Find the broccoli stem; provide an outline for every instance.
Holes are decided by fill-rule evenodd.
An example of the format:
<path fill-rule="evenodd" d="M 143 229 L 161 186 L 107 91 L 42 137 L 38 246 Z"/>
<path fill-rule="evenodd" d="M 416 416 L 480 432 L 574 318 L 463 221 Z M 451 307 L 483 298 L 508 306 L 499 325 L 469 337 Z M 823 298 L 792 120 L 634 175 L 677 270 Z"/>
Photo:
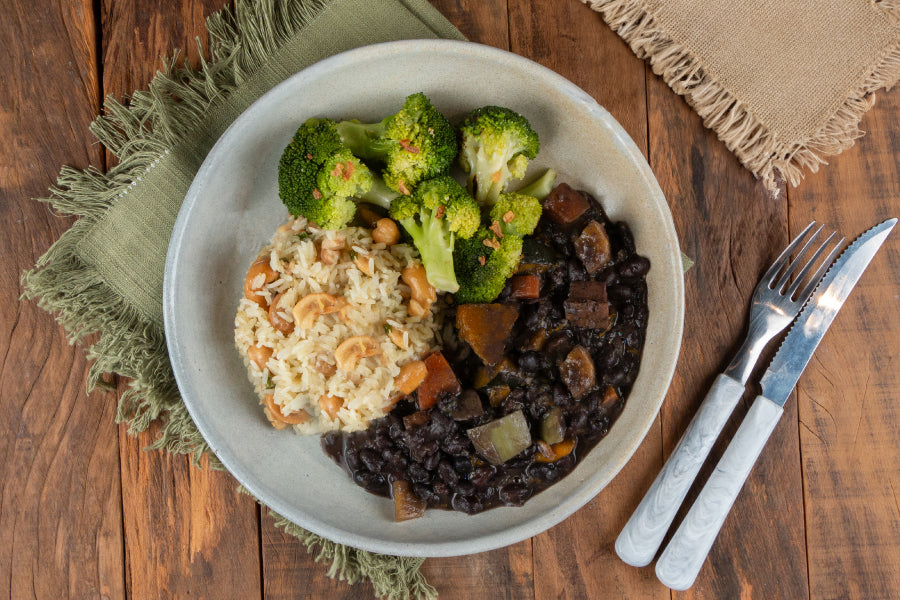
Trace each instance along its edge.
<path fill-rule="evenodd" d="M 438 290 L 454 293 L 460 288 L 455 273 L 453 261 L 453 252 L 455 241 L 455 234 L 448 229 L 443 220 L 434 218 L 432 211 L 424 209 L 420 213 L 421 223 L 417 223 L 415 218 L 404 219 L 400 222 L 412 238 L 414 243 L 420 254 L 428 282 Z"/>
<path fill-rule="evenodd" d="M 370 189 L 365 193 L 357 197 L 361 200 L 381 207 L 385 209 L 389 209 L 392 201 L 401 194 L 389 188 L 380 177 L 373 177 L 373 183 Z"/>
<path fill-rule="evenodd" d="M 557 174 L 555 170 L 551 169 L 547 169 L 542 175 L 516 192 L 542 200 L 549 195 L 553 188 Z"/>
<path fill-rule="evenodd" d="M 353 154 L 362 159 L 384 161 L 389 153 L 394 147 L 395 143 L 384 136 L 386 129 L 386 120 L 377 123 L 365 124 L 352 121 L 343 121 L 336 124 L 336 128 L 343 143 L 348 146 Z"/>

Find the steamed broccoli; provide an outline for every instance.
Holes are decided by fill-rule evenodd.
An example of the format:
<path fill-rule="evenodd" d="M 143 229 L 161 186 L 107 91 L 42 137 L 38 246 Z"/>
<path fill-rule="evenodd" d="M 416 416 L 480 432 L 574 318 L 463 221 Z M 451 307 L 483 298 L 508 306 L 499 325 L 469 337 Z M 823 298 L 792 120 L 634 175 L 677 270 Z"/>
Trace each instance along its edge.
<path fill-rule="evenodd" d="M 549 195 L 553 188 L 557 174 L 555 170 L 548 168 L 542 175 L 517 191 L 518 193 L 532 196 L 541 201 Z"/>
<path fill-rule="evenodd" d="M 382 174 L 386 183 L 391 189 L 407 194 L 421 181 L 446 173 L 457 153 L 457 142 L 454 129 L 443 115 L 435 108 L 424 94 L 418 93 L 407 97 L 401 110 L 377 123 L 365 124 L 354 121 L 337 122 L 336 129 L 341 140 L 358 157 L 383 163 L 385 167 Z"/>
<path fill-rule="evenodd" d="M 487 106 L 470 112 L 460 126 L 461 148 L 459 160 L 463 169 L 468 175 L 468 187 L 480 204 L 489 206 L 494 204 L 499 194 L 504 191 L 512 178 L 521 179 L 524 175 L 529 161 L 537 155 L 539 148 L 539 139 L 526 118 L 509 109 L 495 106 Z"/>
<path fill-rule="evenodd" d="M 500 238 L 490 229 L 482 227 L 470 238 L 459 242 L 454 253 L 454 267 L 459 283 L 459 289 L 454 296 L 457 303 L 486 303 L 494 301 L 503 290 L 507 279 L 515 272 L 521 258 L 523 241 L 521 237 L 514 235 L 504 235 Z"/>
<path fill-rule="evenodd" d="M 519 193 L 501 193 L 489 214 L 492 230 L 498 228 L 502 235 L 515 235 L 521 237 L 532 234 L 538 223 L 542 212 L 540 201 L 535 197 Z"/>
<path fill-rule="evenodd" d="M 454 292 L 459 288 L 453 268 L 453 254 L 456 238 L 466 239 L 472 236 L 479 226 L 481 215 L 478 205 L 462 186 L 447 174 L 420 183 L 412 195 L 398 196 L 390 206 L 390 216 L 400 222 L 412 239 L 420 254 L 429 283 L 438 290 Z"/>
<path fill-rule="evenodd" d="M 279 196 L 293 216 L 303 216 L 325 229 L 343 229 L 356 213 L 356 202 L 350 197 L 366 193 L 372 186 L 372 175 L 369 169 L 341 143 L 334 130 L 333 122 L 326 119 L 309 119 L 299 128 L 281 156 L 278 172 Z"/>

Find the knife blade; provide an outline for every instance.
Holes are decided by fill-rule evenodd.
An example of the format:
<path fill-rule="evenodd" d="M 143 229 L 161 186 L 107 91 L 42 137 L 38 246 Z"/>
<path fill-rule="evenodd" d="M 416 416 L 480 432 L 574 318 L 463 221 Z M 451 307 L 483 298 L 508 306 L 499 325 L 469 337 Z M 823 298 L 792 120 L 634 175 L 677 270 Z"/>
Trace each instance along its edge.
<path fill-rule="evenodd" d="M 822 338 L 864 271 L 897 222 L 895 218 L 882 222 L 861 235 L 836 260 L 794 323 L 760 381 L 762 392 L 756 399 L 699 495 L 657 562 L 655 572 L 661 583 L 675 590 L 686 590 L 693 584 L 724 521 L 752 468 L 783 412 L 783 407 Z"/>

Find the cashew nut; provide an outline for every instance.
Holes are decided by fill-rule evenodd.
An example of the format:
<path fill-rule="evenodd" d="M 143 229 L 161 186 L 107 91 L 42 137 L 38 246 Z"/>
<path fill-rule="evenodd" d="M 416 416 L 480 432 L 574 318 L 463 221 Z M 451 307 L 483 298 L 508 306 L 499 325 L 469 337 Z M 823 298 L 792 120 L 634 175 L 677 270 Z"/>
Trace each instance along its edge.
<path fill-rule="evenodd" d="M 286 318 L 287 314 L 279 305 L 279 302 L 283 294 L 277 294 L 273 300 L 268 312 L 269 321 L 274 328 L 285 335 L 289 335 L 294 330 L 294 322 L 290 321 Z"/>
<path fill-rule="evenodd" d="M 405 268 L 401 273 L 401 280 L 411 288 L 411 295 L 408 306 L 408 311 L 409 315 L 414 317 L 425 316 L 428 312 L 432 303 L 436 301 L 436 293 L 435 289 L 427 280 L 425 268 L 421 264 L 417 264 Z"/>
<path fill-rule="evenodd" d="M 408 348 L 408 339 L 407 330 L 404 328 L 396 326 L 389 326 L 388 336 L 391 341 L 400 348 L 404 350 Z"/>
<path fill-rule="evenodd" d="M 279 422 L 283 424 L 294 425 L 305 423 L 311 419 L 311 415 L 306 411 L 301 409 L 288 415 L 283 414 L 280 407 L 274 403 L 274 394 L 266 394 L 264 398 L 267 417 L 277 429 L 283 429 L 278 424 Z"/>
<path fill-rule="evenodd" d="M 319 257 L 320 261 L 327 265 L 332 265 L 336 263 L 340 256 L 340 252 L 346 245 L 344 237 L 338 237 L 333 239 L 324 239 L 320 244 Z"/>
<path fill-rule="evenodd" d="M 324 394 L 319 398 L 318 403 L 322 411 L 332 420 L 336 419 L 338 412 L 343 405 L 343 399 L 329 394 Z"/>
<path fill-rule="evenodd" d="M 382 243 L 387 246 L 391 246 L 397 243 L 400 238 L 399 230 L 395 222 L 389 218 L 382 218 L 375 223 L 375 227 L 372 232 L 372 238 L 375 243 Z"/>
<path fill-rule="evenodd" d="M 255 302 L 263 308 L 267 308 L 267 302 L 265 297 L 261 292 L 265 284 L 270 283 L 277 278 L 277 273 L 270 267 L 268 258 L 264 257 L 255 261 L 249 269 L 245 280 L 244 291 L 245 297 L 250 300 Z"/>
<path fill-rule="evenodd" d="M 335 296 L 325 293 L 314 293 L 304 297 L 295 304 L 292 310 L 294 321 L 296 325 L 304 329 L 312 328 L 317 318 L 322 315 L 334 313 L 339 311 L 349 304 L 343 296 Z"/>
<path fill-rule="evenodd" d="M 408 395 L 417 389 L 427 376 L 428 371 L 424 361 L 414 361 L 401 366 L 399 374 L 394 378 L 394 387 L 404 395 Z"/>
<path fill-rule="evenodd" d="M 315 365 L 315 369 L 321 374 L 327 378 L 332 376 L 336 372 L 337 368 L 334 364 L 328 361 L 324 358 L 320 356 L 316 360 Z"/>
<path fill-rule="evenodd" d="M 365 274 L 371 276 L 374 274 L 373 267 L 374 262 L 370 254 L 357 252 L 353 262 L 357 268 Z"/>
<path fill-rule="evenodd" d="M 264 346 L 256 345 L 251 345 L 247 351 L 248 358 L 258 366 L 260 370 L 266 369 L 266 364 L 273 354 L 273 349 Z"/>
<path fill-rule="evenodd" d="M 334 356 L 338 367 L 343 371 L 348 372 L 353 370 L 361 358 L 373 356 L 380 354 L 381 350 L 377 342 L 371 336 L 354 336 L 345 340 L 335 349 Z"/>

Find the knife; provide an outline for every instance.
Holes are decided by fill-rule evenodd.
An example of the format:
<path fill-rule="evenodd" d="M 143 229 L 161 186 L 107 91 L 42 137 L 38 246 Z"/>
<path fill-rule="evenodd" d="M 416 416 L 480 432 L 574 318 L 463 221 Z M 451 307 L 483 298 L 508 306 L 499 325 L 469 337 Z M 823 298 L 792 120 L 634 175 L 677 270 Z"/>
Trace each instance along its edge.
<path fill-rule="evenodd" d="M 693 583 L 725 519 L 759 455 L 783 412 L 784 405 L 822 338 L 862 274 L 897 222 L 895 218 L 883 222 L 864 233 L 838 257 L 789 331 L 784 341 L 760 380 L 762 394 L 756 397 L 749 411 L 696 500 L 656 564 L 656 575 L 663 584 L 675 590 L 687 590 Z"/>

